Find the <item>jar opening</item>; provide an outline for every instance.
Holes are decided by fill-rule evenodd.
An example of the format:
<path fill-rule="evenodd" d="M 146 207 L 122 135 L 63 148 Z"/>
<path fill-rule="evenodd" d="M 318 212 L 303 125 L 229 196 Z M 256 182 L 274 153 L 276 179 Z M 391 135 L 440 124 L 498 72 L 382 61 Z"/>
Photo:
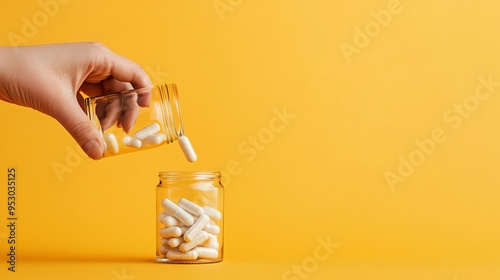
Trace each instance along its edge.
<path fill-rule="evenodd" d="M 190 172 L 186 171 L 176 172 L 169 171 L 167 172 L 160 172 L 158 176 L 162 179 L 171 180 L 188 180 L 192 179 L 203 180 L 207 180 L 220 179 L 222 174 L 218 171 L 212 171 L 194 172 Z"/>
<path fill-rule="evenodd" d="M 157 86 L 158 93 L 162 104 L 162 109 L 164 121 L 162 122 L 166 125 L 163 128 L 166 133 L 167 141 L 172 142 L 177 139 L 184 135 L 184 127 L 181 115 L 179 95 L 178 93 L 176 84 L 165 84 Z"/>
<path fill-rule="evenodd" d="M 81 91 L 79 93 L 85 99 L 90 99 L 95 101 L 98 100 L 105 99 L 116 96 L 117 97 L 133 95 L 139 95 L 151 93 L 152 88 L 154 87 L 141 87 L 143 88 L 132 89 L 124 91 L 118 92 L 114 91 L 108 92 L 102 95 L 94 97 L 89 97 L 85 92 Z"/>

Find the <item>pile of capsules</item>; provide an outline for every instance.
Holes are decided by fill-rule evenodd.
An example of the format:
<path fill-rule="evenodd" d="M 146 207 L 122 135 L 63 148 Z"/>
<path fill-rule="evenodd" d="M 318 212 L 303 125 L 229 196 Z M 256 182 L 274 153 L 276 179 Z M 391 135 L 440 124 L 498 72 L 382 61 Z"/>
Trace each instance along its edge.
<path fill-rule="evenodd" d="M 215 223 L 222 218 L 221 214 L 217 209 L 206 206 L 202 207 L 182 197 L 177 204 L 166 198 L 161 201 L 164 211 L 159 214 L 158 220 L 166 227 L 159 229 L 159 234 L 161 237 L 161 246 L 159 253 L 171 260 L 193 261 L 200 259 L 213 260 L 219 258 L 219 247 L 218 236 L 220 232 L 220 227 Z"/>
<path fill-rule="evenodd" d="M 125 146 L 134 148 L 138 149 L 142 147 L 150 146 L 155 145 L 159 145 L 166 140 L 166 136 L 160 132 L 161 128 L 158 123 L 153 123 L 141 129 L 134 134 L 133 137 L 127 135 L 123 137 L 122 141 Z M 198 158 L 188 138 L 184 135 L 179 137 L 179 144 L 184 154 L 189 162 L 194 162 Z M 118 141 L 116 137 L 113 133 L 109 132 L 103 135 L 104 140 L 105 142 L 106 152 L 112 154 L 118 154 L 120 151 L 120 146 Z"/>

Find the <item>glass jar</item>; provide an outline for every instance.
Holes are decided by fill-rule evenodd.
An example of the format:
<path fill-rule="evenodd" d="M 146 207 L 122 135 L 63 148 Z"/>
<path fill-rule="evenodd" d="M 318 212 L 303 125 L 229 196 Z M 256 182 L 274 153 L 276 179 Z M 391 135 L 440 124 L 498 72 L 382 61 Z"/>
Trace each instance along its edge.
<path fill-rule="evenodd" d="M 88 97 L 84 92 L 80 92 L 84 98 L 85 111 L 89 118 L 102 133 L 106 148 L 104 157 L 148 149 L 178 140 L 184 133 L 184 126 L 182 121 L 178 91 L 176 84 L 163 84 L 148 88 L 135 89 L 122 92 L 115 92 L 95 97 Z M 150 102 L 148 97 L 150 93 Z"/>
<path fill-rule="evenodd" d="M 223 205 L 224 195 L 220 172 L 159 172 L 159 183 L 156 189 L 156 261 L 163 263 L 210 263 L 221 262 L 223 258 L 223 222 L 224 218 Z"/>

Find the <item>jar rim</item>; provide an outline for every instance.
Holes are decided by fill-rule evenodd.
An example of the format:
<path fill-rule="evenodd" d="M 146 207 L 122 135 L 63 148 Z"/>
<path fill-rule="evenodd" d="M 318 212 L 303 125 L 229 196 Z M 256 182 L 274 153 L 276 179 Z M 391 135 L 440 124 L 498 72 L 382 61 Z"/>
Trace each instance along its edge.
<path fill-rule="evenodd" d="M 159 177 L 165 179 L 175 180 L 192 179 L 217 179 L 221 178 L 221 172 L 219 171 L 160 171 L 159 173 Z"/>
<path fill-rule="evenodd" d="M 139 94 L 137 95 L 151 93 L 151 90 L 155 87 L 153 86 L 146 86 L 144 87 L 134 88 L 122 91 L 113 91 L 107 92 L 101 95 L 92 97 L 87 96 L 84 92 L 80 90 L 79 93 L 85 95 L 85 100 L 91 100 L 95 101 L 108 98 L 115 96 L 119 96 L 133 94 Z"/>

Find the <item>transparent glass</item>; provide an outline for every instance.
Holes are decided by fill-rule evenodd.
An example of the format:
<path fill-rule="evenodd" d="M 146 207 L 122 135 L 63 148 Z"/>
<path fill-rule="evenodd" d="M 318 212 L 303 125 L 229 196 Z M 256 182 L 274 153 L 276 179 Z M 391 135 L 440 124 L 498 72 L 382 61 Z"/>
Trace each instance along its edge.
<path fill-rule="evenodd" d="M 156 192 L 156 261 L 163 263 L 183 263 L 196 264 L 221 262 L 223 258 L 224 200 L 224 194 L 220 172 L 160 172 Z"/>
<path fill-rule="evenodd" d="M 178 140 L 184 133 L 184 126 L 182 121 L 178 91 L 176 84 L 163 84 L 148 88 L 136 89 L 123 92 L 115 92 L 96 97 L 88 97 L 84 92 L 80 92 L 84 97 L 85 112 L 98 129 L 102 131 L 106 147 L 105 157 L 153 148 Z"/>

